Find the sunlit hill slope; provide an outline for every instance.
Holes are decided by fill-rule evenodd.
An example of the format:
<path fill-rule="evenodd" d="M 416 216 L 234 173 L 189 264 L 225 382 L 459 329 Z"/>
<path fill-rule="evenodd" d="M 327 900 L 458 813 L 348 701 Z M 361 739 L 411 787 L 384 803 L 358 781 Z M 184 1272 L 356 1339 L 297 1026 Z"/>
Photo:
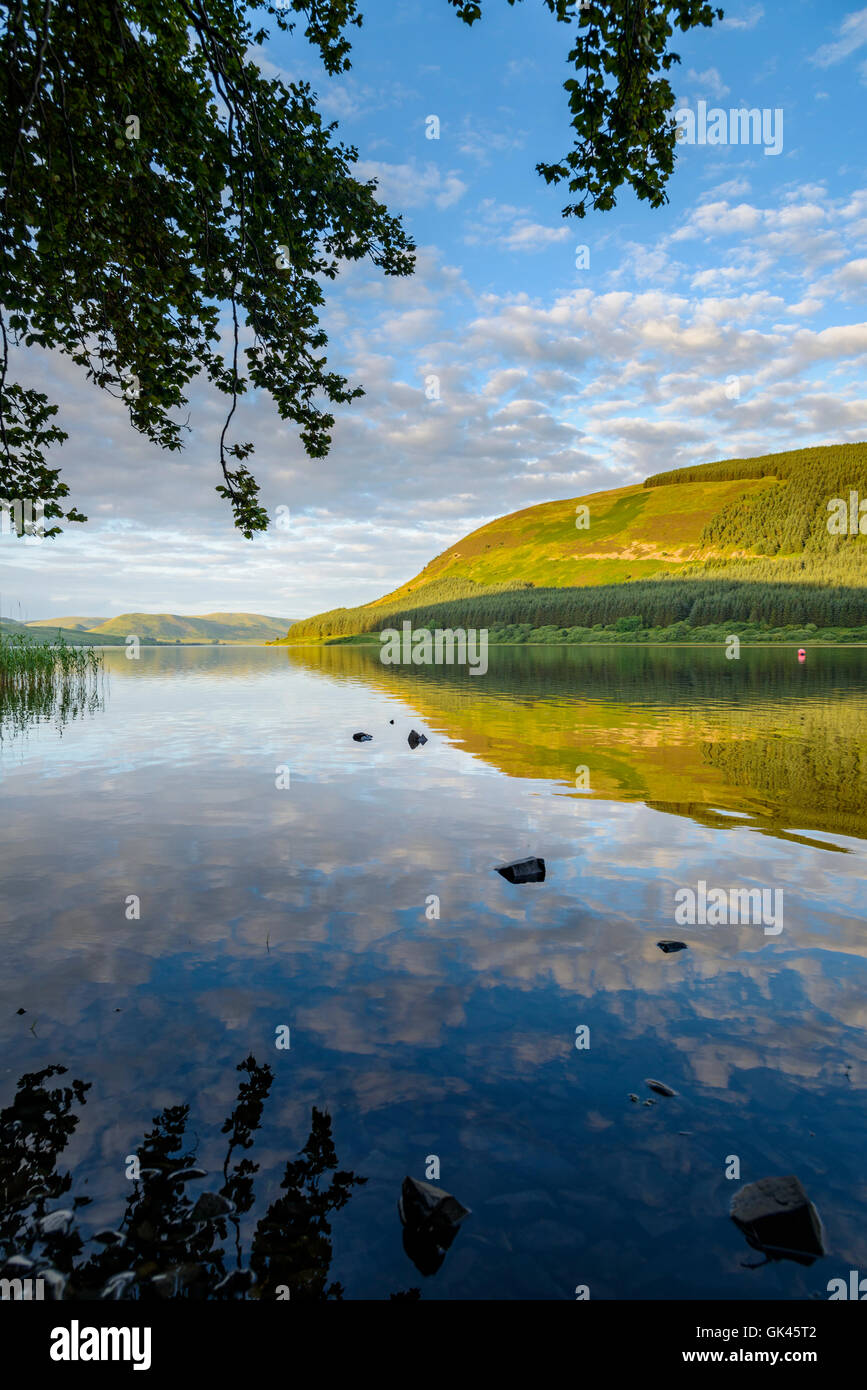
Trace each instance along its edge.
<path fill-rule="evenodd" d="M 95 644 L 116 639 L 123 641 L 130 634 L 135 634 L 142 642 L 173 643 L 228 643 L 261 642 L 284 635 L 291 620 L 251 613 L 212 613 L 203 615 L 185 616 L 166 613 L 126 613 L 110 619 L 97 619 L 85 627 L 88 620 L 76 617 L 38 620 L 27 625 L 28 631 L 55 634 L 59 629 L 66 640 L 80 641 L 83 636 Z"/>
<path fill-rule="evenodd" d="M 684 625 L 691 630 L 738 622 L 759 632 L 796 627 L 854 630 L 867 624 L 867 535 L 829 532 L 829 501 L 855 493 L 867 502 L 867 442 L 812 448 L 750 459 L 718 462 L 656 474 L 641 484 L 526 508 L 481 527 L 432 560 L 420 574 L 391 593 L 358 608 L 333 610 L 293 624 L 288 642 L 346 639 L 411 620 L 415 626 L 485 626 L 503 640 L 579 640 L 590 630 L 612 630 L 626 637 Z"/>

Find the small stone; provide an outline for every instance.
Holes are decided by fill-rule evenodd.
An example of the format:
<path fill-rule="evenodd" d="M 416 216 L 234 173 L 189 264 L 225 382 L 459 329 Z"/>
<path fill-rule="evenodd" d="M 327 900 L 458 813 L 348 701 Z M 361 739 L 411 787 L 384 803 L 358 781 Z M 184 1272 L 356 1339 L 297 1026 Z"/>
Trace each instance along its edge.
<path fill-rule="evenodd" d="M 545 863 L 543 859 L 535 857 L 531 857 L 498 867 L 497 872 L 511 883 L 516 884 L 544 881 L 546 876 Z"/>
<path fill-rule="evenodd" d="M 438 1270 L 457 1234 L 460 1224 L 471 1212 L 446 1190 L 408 1176 L 404 1180 L 398 1206 L 403 1232 L 403 1243 L 406 1253 L 423 1275 L 430 1276 Z"/>
<path fill-rule="evenodd" d="M 638 1095 L 634 1093 L 629 1093 L 629 1100 L 632 1102 L 637 1103 L 640 1099 Z"/>
<path fill-rule="evenodd" d="M 676 952 L 681 950 L 688 949 L 687 943 L 674 940 L 662 940 L 657 943 L 658 947 L 666 954 Z"/>
<path fill-rule="evenodd" d="M 16 1011 L 19 1016 L 25 1014 L 26 1010 L 24 1008 L 20 1008 Z"/>
<path fill-rule="evenodd" d="M 398 1206 L 402 1225 L 426 1224 L 431 1221 L 458 1226 L 471 1212 L 447 1191 L 432 1184 L 406 1176 Z"/>
<path fill-rule="evenodd" d="M 658 1094 L 665 1097 L 672 1097 L 677 1095 L 678 1093 L 663 1082 L 650 1078 L 646 1078 L 645 1083 L 649 1088 Z"/>
<path fill-rule="evenodd" d="M 414 749 L 419 746 L 424 744 L 428 741 L 426 736 L 414 730 L 411 730 L 408 736 L 408 743 L 411 749 Z"/>
<path fill-rule="evenodd" d="M 825 1254 L 824 1234 L 819 1214 L 796 1175 L 761 1179 L 745 1186 L 733 1196 L 730 1211 L 731 1217 L 752 1247 L 779 1257 L 788 1257 L 802 1263 L 812 1263 L 814 1259 Z"/>
<path fill-rule="evenodd" d="M 353 740 L 357 742 L 372 741 L 373 736 L 364 732 L 358 732 L 352 735 Z"/>

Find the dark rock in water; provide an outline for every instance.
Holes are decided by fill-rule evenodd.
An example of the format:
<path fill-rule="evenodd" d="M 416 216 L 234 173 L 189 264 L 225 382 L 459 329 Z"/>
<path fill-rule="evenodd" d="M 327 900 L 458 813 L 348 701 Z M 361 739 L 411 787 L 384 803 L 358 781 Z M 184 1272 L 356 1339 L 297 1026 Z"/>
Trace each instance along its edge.
<path fill-rule="evenodd" d="M 352 735 L 354 741 L 361 742 L 368 741 L 372 741 L 373 736 L 363 732 L 358 732 Z"/>
<path fill-rule="evenodd" d="M 544 881 L 546 873 L 544 860 L 536 857 L 531 857 L 526 859 L 498 867 L 497 872 L 511 883 L 516 884 Z"/>
<path fill-rule="evenodd" d="M 388 721 L 390 725 L 394 725 L 394 722 L 396 722 L 392 719 Z"/>
<path fill-rule="evenodd" d="M 678 1094 L 675 1090 L 669 1087 L 666 1083 L 650 1078 L 646 1078 L 645 1083 L 649 1088 L 658 1094 L 665 1097 L 672 1097 Z"/>
<path fill-rule="evenodd" d="M 439 1269 L 458 1232 L 460 1224 L 471 1212 L 445 1190 L 428 1183 L 407 1176 L 404 1180 L 398 1208 L 403 1229 L 403 1242 L 406 1253 L 423 1275 L 432 1275 Z"/>
<path fill-rule="evenodd" d="M 658 947 L 665 953 L 671 953 L 683 950 L 688 948 L 687 943 L 674 940 L 662 940 L 657 943 Z"/>
<path fill-rule="evenodd" d="M 19 1016 L 25 1014 L 26 1010 L 22 1007 L 23 1008 L 20 1008 L 16 1011 Z"/>
<path fill-rule="evenodd" d="M 415 749 L 418 745 L 424 745 L 428 741 L 426 736 L 418 733 L 412 729 L 408 736 L 408 743 L 411 749 Z"/>
<path fill-rule="evenodd" d="M 751 1247 L 763 1252 L 770 1258 L 789 1258 L 807 1266 L 826 1253 L 822 1223 L 817 1211 L 797 1177 L 789 1175 L 763 1179 L 746 1185 L 733 1196 L 730 1210 L 731 1218 L 742 1231 Z"/>
<path fill-rule="evenodd" d="M 191 1214 L 193 1221 L 208 1221 L 215 1220 L 234 1211 L 234 1205 L 219 1193 L 205 1193 L 199 1195 Z"/>

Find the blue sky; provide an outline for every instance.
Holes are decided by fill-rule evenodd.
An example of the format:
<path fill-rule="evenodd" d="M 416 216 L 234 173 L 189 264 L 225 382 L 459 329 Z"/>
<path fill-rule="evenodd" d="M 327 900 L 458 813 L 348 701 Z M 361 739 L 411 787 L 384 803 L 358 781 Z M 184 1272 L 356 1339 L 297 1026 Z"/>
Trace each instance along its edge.
<path fill-rule="evenodd" d="M 96 393 L 64 359 L 33 354 L 26 378 L 58 401 L 69 440 L 57 454 L 74 500 L 91 520 L 52 543 L 0 541 L 2 609 L 13 616 L 253 610 L 293 617 L 370 599 L 404 581 L 454 540 L 492 517 L 532 504 L 630 483 L 669 466 L 867 437 L 865 292 L 867 288 L 867 10 L 840 3 L 733 1 L 722 24 L 675 39 L 682 61 L 671 77 L 679 108 L 755 108 L 782 113 L 782 150 L 768 155 L 761 144 L 681 144 L 666 207 L 654 211 L 624 190 L 612 212 L 563 221 L 564 190 L 544 185 L 533 165 L 561 157 L 571 145 L 565 92 L 570 28 L 556 23 L 540 0 L 487 0 L 485 19 L 469 30 L 443 0 L 367 0 L 349 74 L 327 78 L 303 38 L 277 32 L 254 56 L 266 73 L 312 80 L 324 113 L 359 150 L 361 174 L 378 179 L 383 200 L 406 221 L 419 246 L 417 273 L 409 280 L 386 280 L 371 266 L 352 265 L 327 291 L 331 364 L 367 389 L 364 399 L 340 411 L 330 458 L 311 462 L 264 397 L 246 401 L 236 437 L 257 439 L 254 466 L 266 505 L 290 522 L 249 543 L 237 534 L 215 489 L 221 401 L 202 386 L 191 394 L 193 431 L 183 457 L 162 454 L 131 433 L 120 405 Z M 439 117 L 440 139 L 425 138 L 431 114 Z"/>

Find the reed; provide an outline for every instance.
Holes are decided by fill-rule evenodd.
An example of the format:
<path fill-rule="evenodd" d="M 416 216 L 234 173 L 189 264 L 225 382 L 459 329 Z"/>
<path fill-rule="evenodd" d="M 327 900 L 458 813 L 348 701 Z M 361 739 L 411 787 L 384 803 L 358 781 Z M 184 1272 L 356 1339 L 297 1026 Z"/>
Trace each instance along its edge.
<path fill-rule="evenodd" d="M 89 647 L 73 647 L 60 636 L 49 642 L 38 642 L 20 634 L 0 634 L 0 734 L 20 731 L 35 719 L 58 718 L 62 724 L 88 709 L 96 708 L 100 703 L 100 677 L 104 671 L 103 654 Z"/>
<path fill-rule="evenodd" d="M 85 680 L 100 673 L 103 666 L 102 654 L 90 647 L 73 647 L 60 636 L 49 642 L 37 642 L 20 634 L 0 635 L 0 680 L 3 684 L 24 685 L 50 683 L 65 680 Z"/>

